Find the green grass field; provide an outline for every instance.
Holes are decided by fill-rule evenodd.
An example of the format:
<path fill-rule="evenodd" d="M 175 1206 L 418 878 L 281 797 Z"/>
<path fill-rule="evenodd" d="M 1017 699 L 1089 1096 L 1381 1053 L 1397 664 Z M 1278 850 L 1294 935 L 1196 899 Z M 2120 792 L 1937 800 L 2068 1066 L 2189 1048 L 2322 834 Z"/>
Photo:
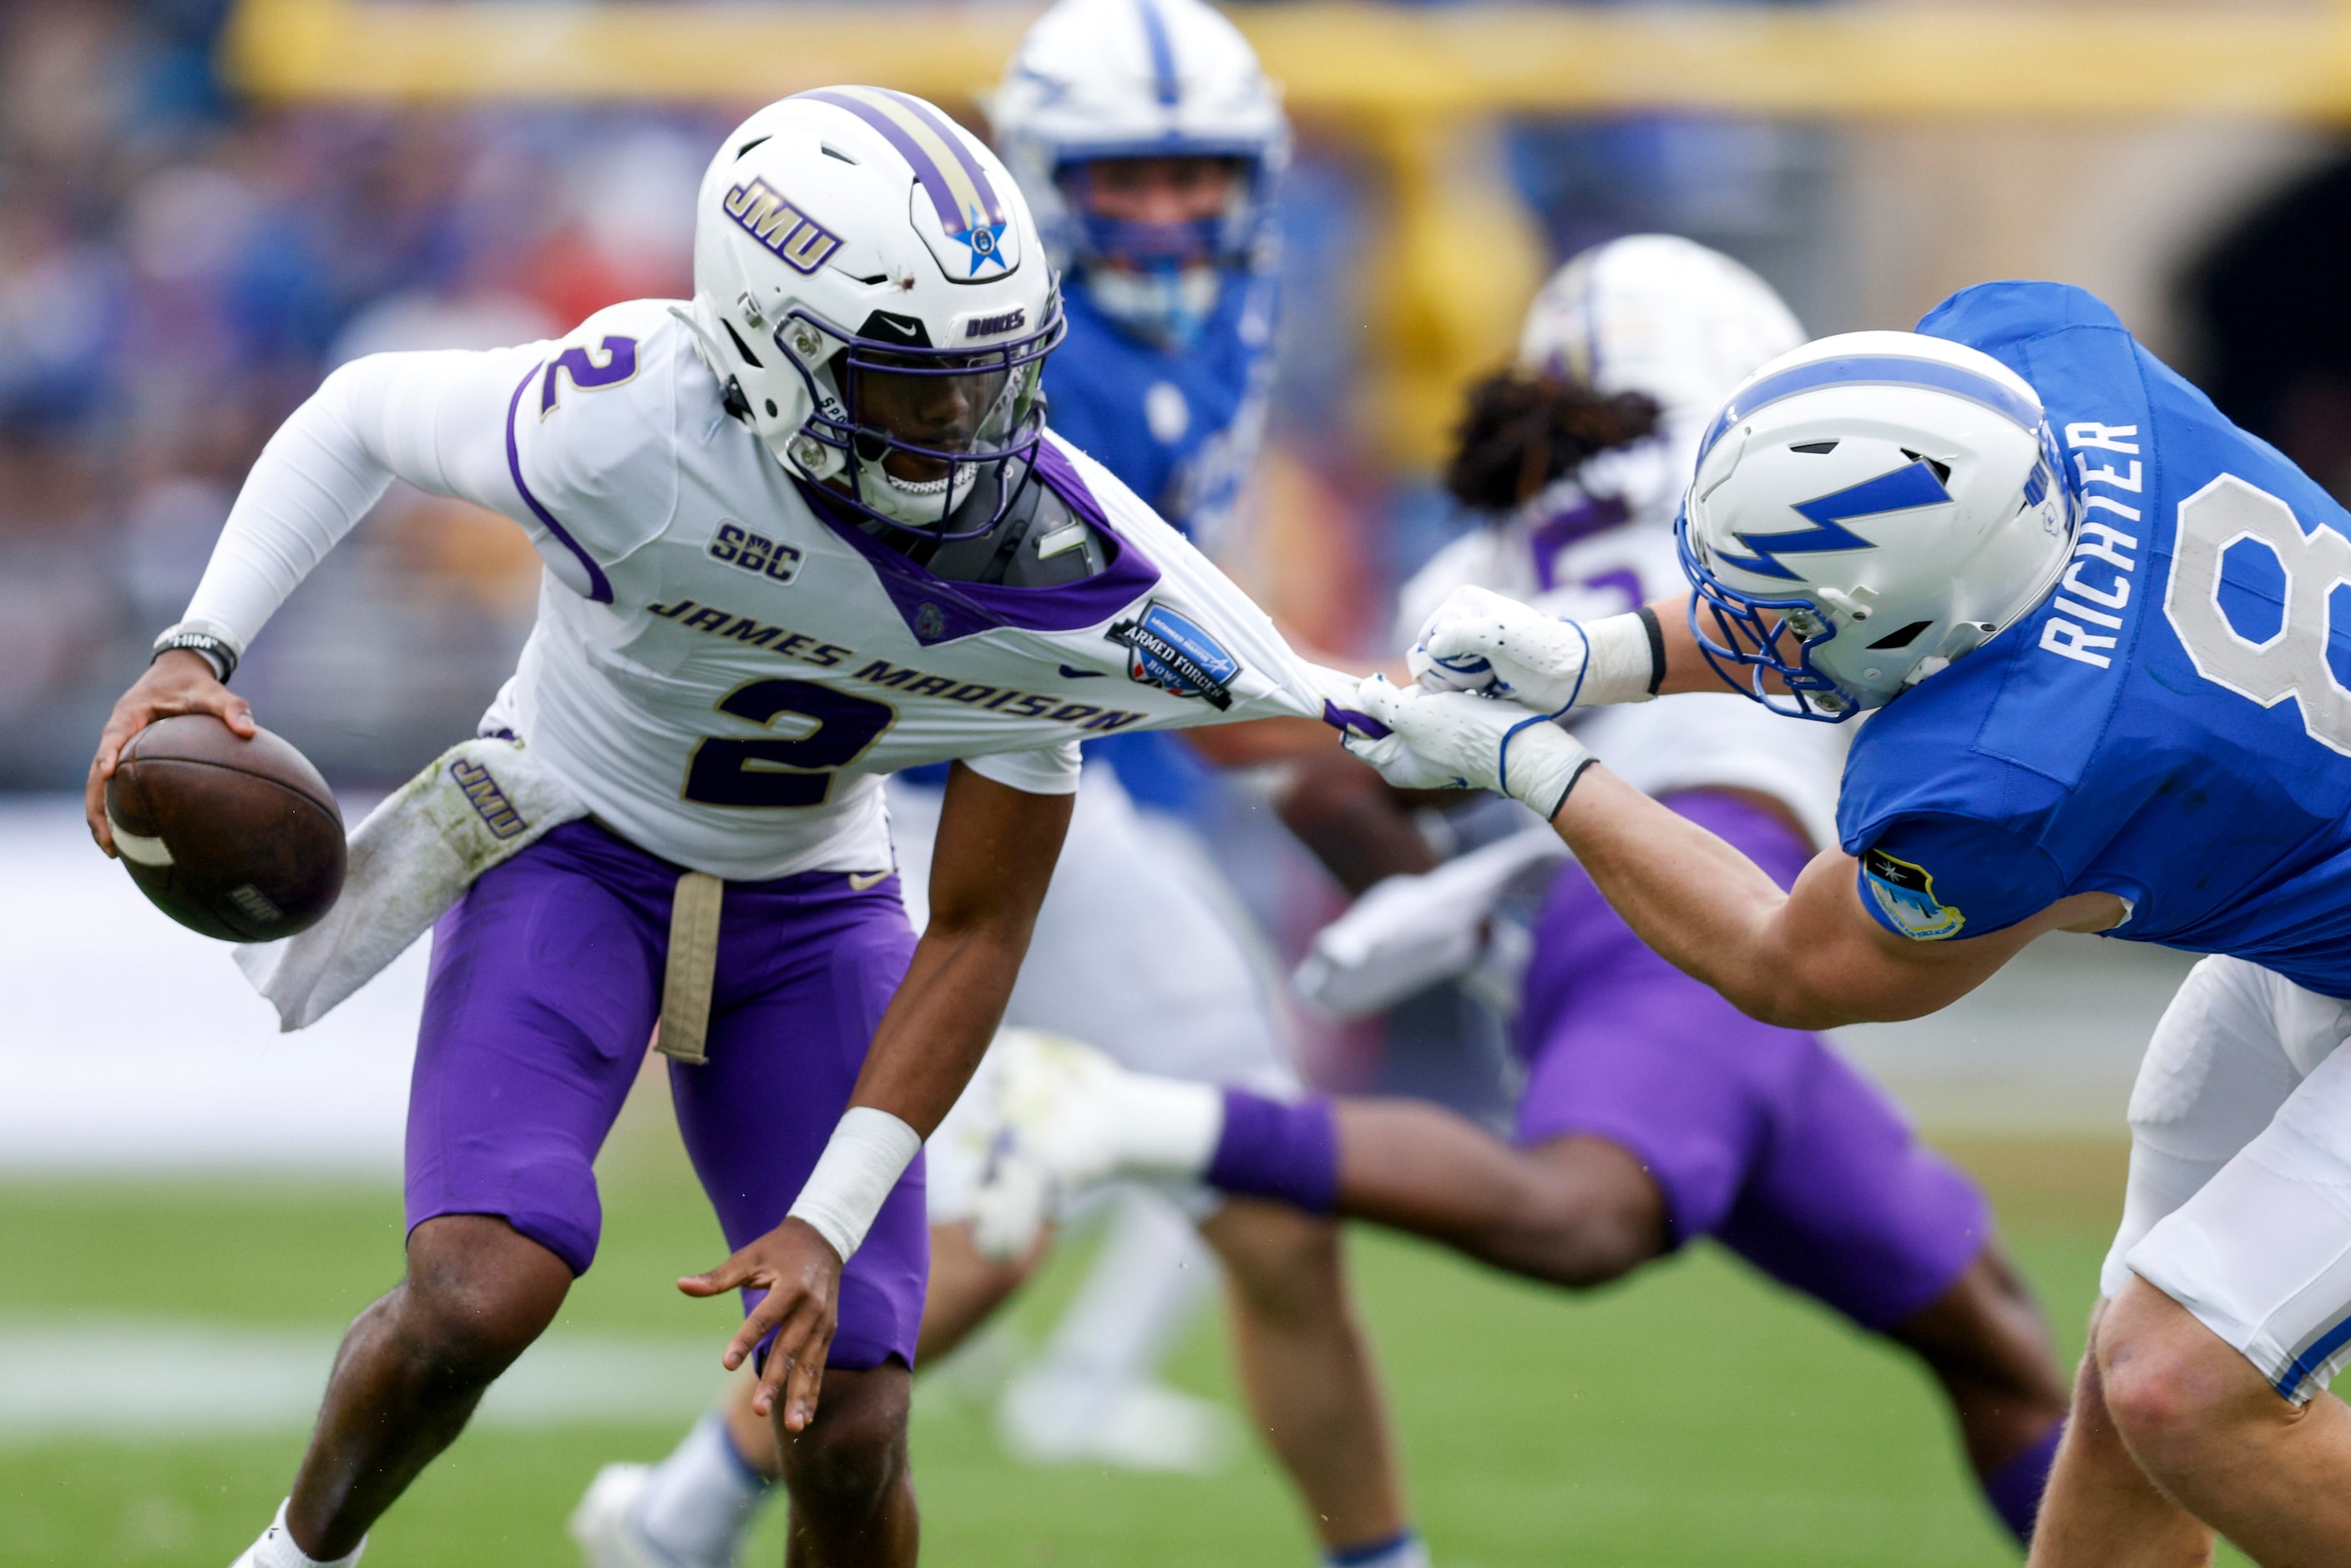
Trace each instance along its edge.
<path fill-rule="evenodd" d="M 1707 1249 L 1646 1271 L 1627 1285 L 1578 1300 L 1480 1271 L 1431 1249 L 1364 1230 L 1352 1246 L 1359 1292 L 1386 1366 L 1420 1524 L 1447 1568 L 1514 1564 L 1995 1564 L 2014 1560 L 1963 1479 L 1943 1414 L 1927 1382 L 1902 1358 Z M 126 1318 L 315 1333 L 338 1327 L 391 1281 L 398 1269 L 399 1197 L 387 1188 L 171 1180 L 0 1187 L 0 1325 Z M 943 1383 L 918 1396 L 915 1451 L 929 1562 L 956 1564 L 1307 1564 L 1309 1539 L 1276 1472 L 1255 1452 L 1213 1479 L 1164 1478 L 1020 1467 L 999 1453 L 983 1409 Z M 0 1563 L 224 1566 L 267 1519 L 298 1458 L 302 1435 L 11 1437 L 0 1422 Z M 519 1568 L 575 1563 L 561 1521 L 601 1461 L 664 1453 L 679 1427 L 667 1421 L 476 1431 L 456 1445 L 374 1535 L 370 1567 Z M 707 1342 L 714 1366 L 732 1309 L 684 1301 L 667 1282 L 720 1257 L 716 1232 L 673 1146 L 638 1116 L 606 1157 L 606 1248 L 569 1302 L 561 1329 Z M 2104 1145 L 2023 1143 L 1959 1147 L 1991 1186 L 2015 1251 L 2041 1290 L 2071 1358 L 2121 1188 L 2120 1149 Z M 1229 1397 L 1221 1335 L 1207 1319 L 1172 1368 L 1182 1386 Z M 1019 1307 L 1016 1323 L 1035 1335 L 1077 1272 L 1062 1259 Z M 779 1521 L 770 1517 L 747 1562 L 780 1562 Z M 134 1334 L 118 1354 L 134 1365 L 143 1354 Z"/>

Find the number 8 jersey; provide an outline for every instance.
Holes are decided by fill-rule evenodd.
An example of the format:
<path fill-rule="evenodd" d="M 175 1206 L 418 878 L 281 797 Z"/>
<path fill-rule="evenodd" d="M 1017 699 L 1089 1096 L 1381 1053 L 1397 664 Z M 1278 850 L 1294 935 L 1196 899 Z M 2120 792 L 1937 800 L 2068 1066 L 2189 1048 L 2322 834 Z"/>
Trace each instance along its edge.
<path fill-rule="evenodd" d="M 2276 450 L 2233 426 L 2204 396 L 2134 341 L 2110 309 L 2078 287 L 2012 281 L 1966 289 L 1928 315 L 1917 329 L 1990 352 L 2032 383 L 2069 463 L 2083 510 L 2074 552 L 2052 596 L 2037 611 L 1863 721 L 1848 758 L 1838 818 L 1844 849 L 1859 858 L 1862 902 L 1890 930 L 1924 941 L 2000 930 L 2068 894 L 2099 890 L 2121 896 L 2130 915 L 2110 936 L 2243 957 L 2323 994 L 2351 998 L 2351 516 Z"/>
<path fill-rule="evenodd" d="M 492 351 L 384 354 L 345 365 L 276 434 L 246 482 L 186 620 L 241 647 L 394 477 L 506 514 L 528 530 L 545 564 L 537 625 L 483 727 L 521 737 L 609 826 L 644 849 L 686 867 L 739 881 L 892 863 L 878 776 L 904 768 L 962 758 L 988 777 L 1038 793 L 1074 790 L 1081 738 L 1280 714 L 1322 716 L 1317 674 L 1288 648 L 1259 609 L 1105 470 L 1048 434 L 1032 476 L 1049 503 L 1007 549 L 1086 567 L 938 577 L 785 472 L 754 434 L 723 410 L 718 382 L 664 301 L 637 301 L 600 312 L 567 340 Z"/>

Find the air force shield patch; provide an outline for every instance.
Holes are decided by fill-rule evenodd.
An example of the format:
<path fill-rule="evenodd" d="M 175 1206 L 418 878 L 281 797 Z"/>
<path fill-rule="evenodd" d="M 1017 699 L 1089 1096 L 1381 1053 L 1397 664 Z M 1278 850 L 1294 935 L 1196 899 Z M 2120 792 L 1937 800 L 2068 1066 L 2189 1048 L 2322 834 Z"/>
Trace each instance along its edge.
<path fill-rule="evenodd" d="M 1190 619 L 1155 600 L 1137 619 L 1115 622 L 1104 635 L 1129 650 L 1128 673 L 1132 680 L 1184 696 L 1198 696 L 1221 711 L 1232 704 L 1228 685 L 1240 669 L 1239 662 Z"/>
<path fill-rule="evenodd" d="M 1957 935 L 1965 924 L 1965 917 L 1959 908 L 1940 903 L 1935 893 L 1932 875 L 1920 867 L 1873 848 L 1862 856 L 1861 873 L 1880 920 L 1896 932 L 1917 941 L 1937 941 Z"/>

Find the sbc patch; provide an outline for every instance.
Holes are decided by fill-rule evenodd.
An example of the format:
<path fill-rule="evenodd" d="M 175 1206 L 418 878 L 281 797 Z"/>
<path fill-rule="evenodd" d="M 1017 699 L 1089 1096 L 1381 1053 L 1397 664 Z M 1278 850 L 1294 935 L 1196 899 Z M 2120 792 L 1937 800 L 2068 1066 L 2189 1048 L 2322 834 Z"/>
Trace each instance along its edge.
<path fill-rule="evenodd" d="M 1128 673 L 1132 680 L 1184 696 L 1198 696 L 1221 711 L 1230 707 L 1229 684 L 1240 668 L 1240 663 L 1194 622 L 1166 606 L 1152 601 L 1137 619 L 1114 623 L 1104 635 L 1129 650 Z"/>
<path fill-rule="evenodd" d="M 1959 909 L 1940 903 L 1934 891 L 1932 875 L 1918 866 L 1873 848 L 1861 860 L 1862 873 L 1869 892 L 1885 921 L 1899 933 L 1915 940 L 1931 941 L 1949 938 L 1961 930 L 1966 919 Z"/>

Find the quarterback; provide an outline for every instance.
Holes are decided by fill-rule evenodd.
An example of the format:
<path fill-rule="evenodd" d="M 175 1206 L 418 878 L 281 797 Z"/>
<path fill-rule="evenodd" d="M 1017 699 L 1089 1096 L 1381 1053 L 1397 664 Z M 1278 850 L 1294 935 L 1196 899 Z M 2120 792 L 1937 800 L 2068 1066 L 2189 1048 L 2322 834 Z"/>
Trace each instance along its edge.
<path fill-rule="evenodd" d="M 993 134 L 1061 272 L 1068 335 L 1043 368 L 1054 433 L 1088 453 L 1205 549 L 1214 549 L 1255 452 L 1271 368 L 1276 187 L 1290 141 L 1279 94 L 1239 31 L 1201 0 L 1062 0 L 1030 26 L 987 106 Z M 1184 1469 L 1211 1460 L 1224 1411 L 1157 1384 L 1150 1374 L 1223 1269 L 1241 1385 L 1259 1431 L 1285 1465 L 1323 1553 L 1353 1568 L 1416 1568 L 1424 1550 L 1408 1525 L 1371 1358 L 1349 1303 L 1334 1224 L 1279 1205 L 1233 1201 L 1197 1186 L 1120 1191 L 1088 1282 L 998 1406 L 1007 1442 L 1024 1458 Z M 1183 737 L 1134 728 L 1090 733 L 1069 831 L 1004 1016 L 1008 1026 L 1102 1042 L 1139 1070 L 1296 1096 L 1275 986 L 1237 925 L 1238 904 L 1179 818 L 1181 784 L 1200 771 Z M 774 1439 L 743 1381 L 658 1464 L 614 1463 L 599 1473 L 570 1522 L 593 1568 L 716 1568 L 732 1562 L 779 1471 Z M 1042 1258 L 1039 1245 L 977 1247 L 970 1207 L 986 1158 L 988 1092 L 1025 1037 L 1008 1032 L 925 1154 L 933 1261 L 919 1350 L 931 1365 L 986 1321 Z M 896 774 L 885 786 L 898 863 L 918 929 L 947 768 Z M 1318 724 L 1280 720 L 1347 773 L 1368 777 Z M 1264 722 L 1192 733 L 1241 743 Z"/>
<path fill-rule="evenodd" d="M 694 299 L 614 306 L 562 340 L 486 352 L 383 354 L 340 369 L 274 437 L 250 475 L 187 614 L 108 723 L 90 777 L 91 831 L 110 850 L 101 787 L 130 736 L 162 714 L 208 711 L 246 730 L 253 718 L 225 682 L 272 612 L 396 478 L 504 513 L 528 530 L 545 563 L 538 626 L 481 731 L 575 797 L 580 810 L 483 872 L 437 924 L 407 1130 L 407 1275 L 349 1331 L 292 1493 L 240 1563 L 262 1568 L 354 1561 L 369 1527 L 462 1427 L 484 1388 L 543 1330 L 595 1254 L 601 1220 L 591 1165 L 660 1019 L 681 1130 L 734 1255 L 681 1290 L 746 1298 L 725 1364 L 761 1362 L 758 1403 L 785 1441 L 795 1548 L 829 1563 L 911 1563 L 918 1531 L 904 1435 L 926 1266 L 921 1143 L 955 1102 L 1002 1014 L 1062 836 L 1086 737 L 1324 710 L 1316 678 L 1241 593 L 1113 476 L 1046 431 L 1038 376 L 1065 322 L 1035 223 L 1001 162 L 928 103 L 893 91 L 846 86 L 798 94 L 754 114 L 719 148 L 696 198 Z M 918 943 L 895 885 L 881 774 L 953 760 Z"/>

